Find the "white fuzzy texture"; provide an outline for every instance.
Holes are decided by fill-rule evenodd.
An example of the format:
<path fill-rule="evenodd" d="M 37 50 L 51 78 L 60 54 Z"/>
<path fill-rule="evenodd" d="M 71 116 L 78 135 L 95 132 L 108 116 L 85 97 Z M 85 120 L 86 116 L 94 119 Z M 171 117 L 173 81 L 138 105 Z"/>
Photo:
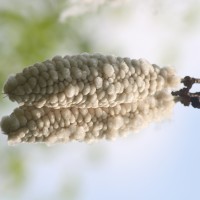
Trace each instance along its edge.
<path fill-rule="evenodd" d="M 76 107 L 56 109 L 45 107 L 41 108 L 37 108 L 30 106 L 24 106 L 20 107 L 9 116 L 3 119 L 1 123 L 2 129 L 6 132 L 10 144 L 14 144 L 24 142 L 44 142 L 48 144 L 57 143 L 65 143 L 74 140 L 89 142 L 96 141 L 103 138 L 110 139 L 114 139 L 119 135 L 123 136 L 127 135 L 129 131 L 137 131 L 143 128 L 151 122 L 163 119 L 164 117 L 169 116 L 172 111 L 174 103 L 172 96 L 166 92 L 163 91 L 142 101 L 139 101 L 135 103 L 120 104 L 114 107 L 106 108 L 76 108 Z M 17 126 L 9 127 L 11 122 L 18 122 Z M 26 123 L 22 120 L 25 118 L 27 119 Z"/>
<path fill-rule="evenodd" d="M 44 142 L 48 144 L 63 143 L 73 140 L 89 142 L 96 141 L 103 138 L 110 139 L 115 139 L 118 135 L 123 136 L 132 131 L 137 131 L 152 122 L 163 119 L 171 113 L 174 105 L 174 101 L 171 93 L 171 89 L 179 85 L 181 79 L 177 77 L 173 68 L 167 67 L 161 68 L 156 65 L 150 63 L 144 59 L 135 60 L 135 59 L 117 57 L 98 54 L 91 55 L 87 54 L 61 57 L 57 56 L 50 60 L 45 61 L 24 69 L 23 72 L 9 78 L 4 87 L 4 91 L 12 101 L 16 101 L 23 105 L 18 108 L 16 108 L 10 116 L 3 117 L 1 121 L 1 128 L 4 133 L 8 135 L 8 140 L 10 144 L 14 144 L 24 142 Z"/>
<path fill-rule="evenodd" d="M 156 65 L 152 65 L 147 61 L 143 59 L 136 60 L 132 60 L 128 58 L 123 58 L 98 54 L 88 55 L 90 54 L 80 54 L 82 55 L 66 56 L 64 58 L 57 56 L 52 59 L 52 61 L 48 60 L 42 63 L 38 63 L 30 67 L 24 69 L 23 72 L 9 78 L 4 87 L 4 91 L 11 100 L 26 105 L 33 105 L 39 108 L 45 106 L 55 108 L 69 107 L 73 106 L 80 107 L 108 107 L 123 103 L 129 103 L 144 99 L 149 95 L 153 95 L 158 91 L 168 88 L 172 88 L 180 82 L 173 69 L 168 67 L 160 68 Z"/>

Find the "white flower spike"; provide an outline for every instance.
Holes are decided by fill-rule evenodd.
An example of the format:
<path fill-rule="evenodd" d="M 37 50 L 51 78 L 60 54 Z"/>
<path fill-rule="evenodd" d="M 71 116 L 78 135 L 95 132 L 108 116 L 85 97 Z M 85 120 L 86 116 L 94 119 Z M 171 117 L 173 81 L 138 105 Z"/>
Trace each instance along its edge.
<path fill-rule="evenodd" d="M 12 101 L 16 101 L 21 104 L 28 105 L 33 105 L 39 108 L 45 106 L 54 108 L 71 107 L 71 106 L 87 108 L 108 107 L 112 107 L 122 103 L 127 103 L 136 102 L 139 100 L 143 100 L 150 95 L 154 95 L 158 91 L 176 86 L 180 81 L 180 79 L 176 77 L 174 70 L 168 67 L 161 68 L 155 65 L 152 65 L 144 59 L 137 60 L 133 59 L 110 56 L 106 56 L 99 54 L 90 55 L 88 54 L 81 54 L 83 55 L 65 56 L 64 58 L 57 56 L 50 60 L 45 61 L 24 69 L 23 72 L 9 78 L 4 87 L 4 91 Z"/>
<path fill-rule="evenodd" d="M 91 142 L 104 138 L 109 139 L 114 139 L 119 135 L 125 135 L 131 131 L 137 131 L 151 122 L 160 120 L 169 115 L 172 111 L 174 103 L 174 99 L 171 93 L 171 89 L 177 86 L 182 81 L 176 75 L 174 69 L 167 67 L 161 68 L 143 59 L 138 60 L 111 56 L 105 56 L 101 54 L 96 54 L 90 55 L 85 53 L 79 55 L 62 57 L 57 56 L 50 60 L 35 64 L 25 69 L 21 72 L 9 78 L 5 84 L 4 91 L 12 101 L 16 101 L 22 105 L 15 109 L 11 115 L 3 117 L 1 121 L 1 128 L 4 133 L 8 135 L 8 140 L 10 144 L 14 144 L 24 142 L 44 142 L 48 144 L 57 143 L 65 143 L 72 140 Z"/>

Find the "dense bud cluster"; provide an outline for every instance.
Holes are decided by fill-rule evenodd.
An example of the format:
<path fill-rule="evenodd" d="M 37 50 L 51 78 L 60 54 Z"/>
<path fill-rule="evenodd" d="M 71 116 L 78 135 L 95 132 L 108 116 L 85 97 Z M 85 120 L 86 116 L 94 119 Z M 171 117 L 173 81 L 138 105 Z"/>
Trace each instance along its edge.
<path fill-rule="evenodd" d="M 137 60 L 133 59 L 110 56 L 104 56 L 100 54 L 88 55 L 90 54 L 81 54 L 81 55 L 61 57 L 57 56 L 50 60 L 45 61 L 41 63 L 37 63 L 30 67 L 24 69 L 23 72 L 9 78 L 4 87 L 4 91 L 12 101 L 16 101 L 26 105 L 33 105 L 39 108 L 44 106 L 56 108 L 76 106 L 81 107 L 93 108 L 100 107 L 112 107 L 122 103 L 128 103 L 135 102 L 139 100 L 143 100 L 150 95 L 154 95 L 157 91 L 161 91 L 165 88 L 171 88 L 177 84 L 173 69 L 168 67 L 160 68 L 156 65 L 152 65 L 144 59 Z"/>
<path fill-rule="evenodd" d="M 2 119 L 2 130 L 8 134 L 8 139 L 11 145 L 12 144 L 23 142 L 44 142 L 48 144 L 63 142 L 67 142 L 73 140 L 91 142 L 102 138 L 111 139 L 115 139 L 118 135 L 122 135 L 129 131 L 137 131 L 150 123 L 150 122 L 158 120 L 162 118 L 170 113 L 174 104 L 172 96 L 164 92 L 159 92 L 154 96 L 152 96 L 144 100 L 133 103 L 120 104 L 114 107 L 92 108 L 81 108 L 73 107 L 57 109 L 53 109 L 48 107 L 38 108 L 30 106 L 23 106 L 16 108 L 10 116 L 7 116 Z"/>
<path fill-rule="evenodd" d="M 57 56 L 52 59 L 34 65 L 24 69 L 23 72 L 9 78 L 4 87 L 4 91 L 12 101 L 16 101 L 22 105 L 14 110 L 10 116 L 3 117 L 1 121 L 1 128 L 8 136 L 9 143 L 32 142 L 44 142 L 49 144 L 74 140 L 83 141 L 94 141 L 102 138 L 113 139 L 118 135 L 123 135 L 131 130 L 136 131 L 153 121 L 159 120 L 170 113 L 174 104 L 173 98 L 170 93 L 170 89 L 177 86 L 180 81 L 175 74 L 174 70 L 168 67 L 160 68 L 156 65 L 152 65 L 144 59 L 135 60 L 127 58 L 123 58 L 98 54 L 91 55 L 87 54 L 61 57 Z"/>

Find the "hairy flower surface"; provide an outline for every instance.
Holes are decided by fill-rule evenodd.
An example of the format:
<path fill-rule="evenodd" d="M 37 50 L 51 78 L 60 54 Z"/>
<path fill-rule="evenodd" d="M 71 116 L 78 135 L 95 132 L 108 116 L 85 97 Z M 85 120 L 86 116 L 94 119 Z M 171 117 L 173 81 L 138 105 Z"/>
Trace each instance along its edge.
<path fill-rule="evenodd" d="M 138 60 L 111 56 L 105 56 L 101 54 L 94 54 L 90 55 L 85 53 L 79 55 L 62 57 L 57 56 L 50 60 L 45 61 L 26 68 L 22 72 L 10 77 L 4 85 L 4 92 L 12 101 L 16 101 L 22 105 L 15 109 L 11 115 L 3 117 L 1 121 L 1 129 L 8 137 L 9 144 L 14 144 L 24 142 L 44 142 L 48 144 L 63 142 L 64 143 L 73 140 L 84 141 L 89 142 L 104 138 L 109 139 L 113 139 L 120 135 L 126 135 L 131 131 L 137 131 L 144 127 L 151 122 L 163 119 L 171 113 L 174 105 L 174 100 L 171 94 L 171 89 L 177 86 L 180 82 L 180 78 L 177 77 L 173 68 L 167 67 L 161 68 L 143 59 Z"/>
<path fill-rule="evenodd" d="M 4 92 L 9 96 L 10 100 L 27 105 L 33 105 L 39 108 L 45 106 L 55 108 L 69 107 L 73 106 L 78 107 L 94 108 L 101 107 L 112 107 L 122 103 L 129 103 L 136 102 L 139 100 L 143 100 L 150 95 L 154 95 L 158 91 L 176 86 L 180 80 L 176 77 L 173 69 L 168 67 L 161 68 L 156 65 L 152 65 L 144 59 L 137 60 L 133 59 L 110 56 L 106 56 L 99 54 L 90 55 L 88 54 L 81 54 L 83 55 L 65 56 L 64 58 L 57 56 L 50 60 L 45 61 L 24 69 L 23 72 L 10 77 L 7 81 L 4 87 Z"/>
<path fill-rule="evenodd" d="M 119 135 L 125 135 L 131 131 L 137 131 L 149 124 L 150 122 L 154 122 L 168 116 L 172 111 L 174 103 L 172 96 L 167 93 L 162 91 L 144 100 L 133 103 L 120 104 L 114 107 L 92 108 L 79 108 L 75 107 L 56 109 L 45 107 L 41 108 L 37 108 L 30 106 L 23 106 L 16 108 L 10 116 L 7 116 L 2 119 L 1 124 L 2 129 L 8 136 L 8 140 L 10 144 L 14 144 L 24 142 L 44 142 L 48 144 L 63 142 L 67 142 L 73 140 L 84 141 L 89 142 L 104 138 L 109 139 L 114 139 Z"/>

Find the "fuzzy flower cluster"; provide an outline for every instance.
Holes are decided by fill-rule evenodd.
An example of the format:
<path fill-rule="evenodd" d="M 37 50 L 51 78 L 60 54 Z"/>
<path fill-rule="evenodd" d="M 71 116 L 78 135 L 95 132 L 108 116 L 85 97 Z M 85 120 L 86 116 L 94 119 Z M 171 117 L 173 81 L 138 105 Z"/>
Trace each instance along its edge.
<path fill-rule="evenodd" d="M 2 130 L 8 135 L 8 139 L 10 143 L 31 142 L 43 142 L 47 143 L 66 142 L 71 140 L 88 141 L 93 141 L 101 138 L 114 139 L 118 135 L 124 135 L 130 130 L 136 131 L 148 124 L 149 122 L 158 120 L 169 114 L 172 110 L 174 102 L 169 90 L 175 87 L 180 83 L 180 79 L 176 76 L 174 70 L 168 67 L 161 68 L 156 65 L 153 65 L 143 59 L 138 60 L 111 56 L 105 56 L 101 54 L 81 54 L 79 55 L 61 57 L 57 56 L 50 60 L 45 61 L 26 68 L 22 72 L 10 77 L 4 87 L 4 91 L 12 101 L 17 101 L 21 106 L 13 111 L 11 115 L 2 118 L 1 125 Z"/>

